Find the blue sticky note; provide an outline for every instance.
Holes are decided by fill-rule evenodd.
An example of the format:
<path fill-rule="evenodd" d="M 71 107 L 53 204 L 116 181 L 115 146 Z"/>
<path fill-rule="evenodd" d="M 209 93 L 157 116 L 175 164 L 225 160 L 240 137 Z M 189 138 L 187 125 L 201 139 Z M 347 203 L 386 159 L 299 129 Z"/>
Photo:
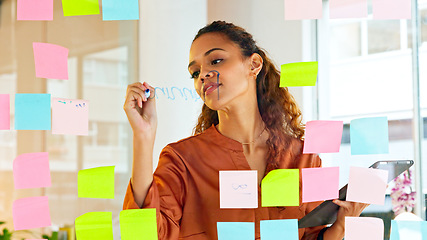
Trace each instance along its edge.
<path fill-rule="evenodd" d="M 51 94 L 15 94 L 15 130 L 51 130 Z"/>
<path fill-rule="evenodd" d="M 139 5 L 138 0 L 102 0 L 102 11 L 103 19 L 104 21 L 113 20 L 138 20 L 139 18 Z"/>
<path fill-rule="evenodd" d="M 389 152 L 389 145 L 388 124 L 387 117 L 372 117 L 370 118 L 363 118 L 352 120 L 350 123 L 350 131 L 351 153 L 352 155 L 373 154 L 384 154 Z"/>
<path fill-rule="evenodd" d="M 426 240 L 427 238 L 427 222 L 425 221 L 401 221 L 391 220 L 391 229 L 390 240 L 398 240 L 402 239 L 403 240 L 407 239 L 416 240 Z"/>
<path fill-rule="evenodd" d="M 251 222 L 217 222 L 218 240 L 251 240 L 255 239 L 255 223 Z"/>
<path fill-rule="evenodd" d="M 298 230 L 298 224 L 297 219 L 284 219 L 282 220 L 264 220 L 260 221 L 260 229 L 261 239 L 264 240 L 271 240 L 284 239 L 285 235 L 287 240 L 297 240 L 299 239 Z"/>

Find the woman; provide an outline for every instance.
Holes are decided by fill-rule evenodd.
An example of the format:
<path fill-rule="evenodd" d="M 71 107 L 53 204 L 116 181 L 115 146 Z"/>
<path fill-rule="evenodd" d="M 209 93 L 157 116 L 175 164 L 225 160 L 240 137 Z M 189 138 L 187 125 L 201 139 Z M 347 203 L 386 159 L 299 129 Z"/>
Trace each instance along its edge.
<path fill-rule="evenodd" d="M 193 41 L 190 51 L 190 62 L 188 68 L 197 92 L 204 102 L 194 136 L 166 146 L 161 153 L 158 166 L 153 177 L 152 170 L 152 156 L 157 124 L 154 93 L 154 89 L 146 83 L 135 83 L 128 86 L 126 101 L 124 107 L 134 134 L 134 150 L 132 175 L 124 203 L 124 209 L 137 208 L 157 208 L 158 239 L 217 239 L 217 222 L 255 222 L 256 228 L 255 235 L 258 240 L 260 220 L 275 219 L 300 219 L 321 203 L 304 203 L 297 207 L 259 207 L 255 209 L 220 209 L 219 200 L 219 170 L 257 170 L 259 184 L 267 173 L 276 168 L 288 169 L 320 167 L 321 162 L 318 156 L 313 154 L 302 154 L 304 129 L 301 120 L 301 113 L 291 95 L 286 88 L 279 88 L 280 74 L 263 50 L 258 47 L 250 34 L 243 29 L 232 24 L 221 21 L 216 21 L 200 30 Z M 344 216 L 358 216 L 367 205 L 340 201 L 334 201 L 340 208 L 337 220 L 329 229 L 323 226 L 298 230 L 300 239 L 342 239 L 344 235 Z M 143 92 L 150 88 L 151 96 L 147 99 Z"/>

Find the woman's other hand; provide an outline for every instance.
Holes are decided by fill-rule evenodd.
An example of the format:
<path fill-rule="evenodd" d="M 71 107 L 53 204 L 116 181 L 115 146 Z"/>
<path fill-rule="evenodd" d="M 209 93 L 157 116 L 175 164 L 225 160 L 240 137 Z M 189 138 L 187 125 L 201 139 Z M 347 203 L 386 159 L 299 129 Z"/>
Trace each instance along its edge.
<path fill-rule="evenodd" d="M 124 108 L 129 122 L 132 128 L 134 135 L 141 136 L 149 137 L 154 139 L 156 131 L 157 125 L 157 118 L 155 98 L 155 89 L 147 83 L 136 82 L 127 86 L 126 99 L 124 104 Z M 148 99 L 145 95 L 146 88 L 150 90 L 150 96 Z"/>

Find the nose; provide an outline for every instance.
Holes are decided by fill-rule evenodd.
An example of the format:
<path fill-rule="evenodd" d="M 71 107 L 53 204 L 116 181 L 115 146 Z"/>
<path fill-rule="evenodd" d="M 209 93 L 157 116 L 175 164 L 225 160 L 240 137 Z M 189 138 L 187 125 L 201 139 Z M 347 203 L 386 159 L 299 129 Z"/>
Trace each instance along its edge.
<path fill-rule="evenodd" d="M 215 75 L 219 76 L 219 72 L 215 70 L 212 70 L 210 71 L 203 76 L 202 74 L 201 81 L 203 82 L 207 79 L 214 77 Z"/>

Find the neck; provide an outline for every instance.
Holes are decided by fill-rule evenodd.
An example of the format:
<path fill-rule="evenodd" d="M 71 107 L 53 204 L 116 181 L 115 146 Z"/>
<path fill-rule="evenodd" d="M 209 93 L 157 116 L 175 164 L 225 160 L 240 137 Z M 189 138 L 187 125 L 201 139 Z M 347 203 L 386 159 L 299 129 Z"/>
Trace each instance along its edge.
<path fill-rule="evenodd" d="M 264 130 L 265 126 L 264 122 L 262 120 L 257 104 L 251 104 L 255 107 L 243 108 L 239 108 L 234 111 L 218 111 L 219 123 L 217 127 L 219 132 L 225 136 L 235 140 L 241 143 L 250 143 L 257 140 L 263 130 Z"/>

